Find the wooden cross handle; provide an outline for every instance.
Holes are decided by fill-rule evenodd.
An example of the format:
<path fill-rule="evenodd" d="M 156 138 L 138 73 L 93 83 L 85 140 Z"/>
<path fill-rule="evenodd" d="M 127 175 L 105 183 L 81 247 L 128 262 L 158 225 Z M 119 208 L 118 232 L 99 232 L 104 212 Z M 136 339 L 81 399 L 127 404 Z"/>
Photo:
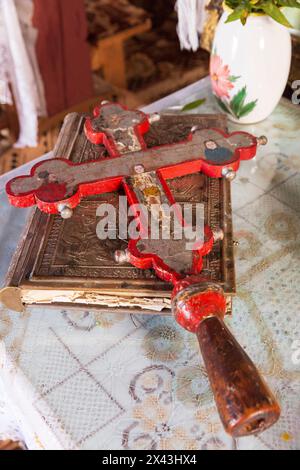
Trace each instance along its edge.
<path fill-rule="evenodd" d="M 241 347 L 227 327 L 222 319 L 216 316 L 212 316 L 205 319 L 200 323 L 196 333 L 203 358 L 221 420 L 226 431 L 235 438 L 259 433 L 265 430 L 276 422 L 280 415 L 280 408 L 269 388 L 261 377 L 257 369 L 249 357 Z"/>
<path fill-rule="evenodd" d="M 276 400 L 251 360 L 236 340 L 223 321 L 226 305 L 225 298 L 221 289 L 218 285 L 207 282 L 196 283 L 196 277 L 191 277 L 179 282 L 175 287 L 173 295 L 173 312 L 177 321 L 180 325 L 196 334 L 220 417 L 226 431 L 235 438 L 259 433 L 265 430 L 276 422 L 280 415 L 280 408 Z"/>

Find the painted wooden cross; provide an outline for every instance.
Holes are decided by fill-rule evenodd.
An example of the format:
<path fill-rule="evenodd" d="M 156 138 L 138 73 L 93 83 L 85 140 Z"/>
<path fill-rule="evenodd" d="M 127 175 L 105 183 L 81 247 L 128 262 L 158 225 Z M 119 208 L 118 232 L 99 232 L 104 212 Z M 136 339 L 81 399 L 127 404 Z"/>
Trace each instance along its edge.
<path fill-rule="evenodd" d="M 240 160 L 252 158 L 255 154 L 258 143 L 265 143 L 263 138 L 257 139 L 246 132 L 236 132 L 228 135 L 217 129 L 194 129 L 184 142 L 156 147 L 148 149 L 142 136 L 149 130 L 150 122 L 160 117 L 156 115 L 148 116 L 137 110 L 130 111 L 118 104 L 104 103 L 95 109 L 93 118 L 86 118 L 85 132 L 88 139 L 94 144 L 103 144 L 111 158 L 75 164 L 65 159 L 50 159 L 37 164 L 33 167 L 29 176 L 20 176 L 10 181 L 6 189 L 10 202 L 19 207 L 30 206 L 36 204 L 43 211 L 49 213 L 60 213 L 65 218 L 72 216 L 72 209 L 78 205 L 82 197 L 118 190 L 122 184 L 132 208 L 137 204 L 143 205 L 150 210 L 156 205 L 177 207 L 167 184 L 168 179 L 200 171 L 212 177 L 224 177 L 232 179 L 240 164 Z M 125 259 L 140 268 L 154 268 L 158 276 L 168 282 L 175 282 L 185 274 L 197 274 L 202 270 L 203 258 L 211 249 L 214 239 L 223 235 L 215 226 L 214 234 L 210 227 L 205 227 L 203 236 L 195 241 L 194 250 L 186 250 L 187 241 L 183 236 L 180 240 L 174 236 L 166 242 L 164 239 L 154 240 L 150 238 L 141 240 L 130 240 L 126 254 L 116 253 L 118 260 Z M 164 215 L 164 211 L 159 211 L 162 225 L 170 221 Z M 140 222 L 143 227 L 142 213 L 139 213 Z M 182 226 L 185 220 L 180 220 Z M 148 227 L 143 228 L 148 233 Z"/>
<path fill-rule="evenodd" d="M 67 219 L 83 197 L 118 190 L 122 185 L 131 205 L 141 204 L 150 210 L 154 207 L 173 206 L 175 202 L 167 183 L 169 179 L 201 171 L 210 177 L 233 179 L 241 161 L 255 157 L 258 144 L 266 144 L 266 137 L 257 138 L 245 132 L 226 134 L 218 129 L 193 129 L 185 141 L 170 145 L 147 148 L 143 136 L 153 120 L 159 119 L 158 115 L 148 116 L 138 110 L 130 111 L 118 104 L 103 103 L 94 110 L 94 116 L 86 119 L 85 132 L 88 139 L 95 144 L 104 144 L 110 157 L 104 159 L 75 164 L 66 159 L 58 158 L 43 161 L 33 166 L 30 174 L 15 178 L 8 183 L 6 188 L 9 200 L 14 206 L 23 207 L 37 205 L 41 210 L 50 214 L 59 213 Z M 226 430 L 234 436 L 248 435 L 264 430 L 278 419 L 279 407 L 249 358 L 241 348 L 223 322 L 226 306 L 224 293 L 219 285 L 201 276 L 203 258 L 211 249 L 215 239 L 222 236 L 221 230 L 214 231 L 209 227 L 205 227 L 203 239 L 196 241 L 193 250 L 185 250 L 185 239 L 154 240 L 150 237 L 130 239 L 125 253 L 116 253 L 116 260 L 128 262 L 141 269 L 153 268 L 158 277 L 173 284 L 172 307 L 175 318 L 180 325 L 197 335 L 221 418 Z M 167 218 L 163 209 L 157 211 L 157 217 L 163 225 Z M 135 213 L 142 227 L 144 221 L 140 212 Z M 182 225 L 186 222 L 181 218 Z"/>
<path fill-rule="evenodd" d="M 193 129 L 185 141 L 170 145 L 165 145 L 148 149 L 142 136 L 149 130 L 151 121 L 159 119 L 159 115 L 148 116 L 137 110 L 130 111 L 118 104 L 103 103 L 95 109 L 93 118 L 86 118 L 85 132 L 88 139 L 94 144 L 103 144 L 111 158 L 75 164 L 65 159 L 53 159 L 41 162 L 33 167 L 29 176 L 18 177 L 9 182 L 6 189 L 10 202 L 19 207 L 30 206 L 36 204 L 43 211 L 49 213 L 60 213 L 65 218 L 72 216 L 72 209 L 78 205 L 82 197 L 118 190 L 122 184 L 132 207 L 137 203 L 153 209 L 155 204 L 176 207 L 175 203 L 167 183 L 168 179 L 200 171 L 211 177 L 220 177 L 233 178 L 241 160 L 254 157 L 258 143 L 266 143 L 264 138 L 257 139 L 246 132 L 236 132 L 228 135 L 217 129 Z M 153 267 L 160 278 L 173 283 L 182 277 L 181 273 L 198 274 L 202 269 L 202 259 L 212 248 L 214 238 L 221 237 L 222 233 L 214 226 L 214 234 L 210 227 L 205 227 L 203 238 L 195 240 L 194 250 L 185 250 L 187 240 L 183 237 L 178 240 L 175 236 L 166 243 L 163 239 L 130 240 L 126 256 L 121 253 L 116 254 L 118 260 L 127 260 L 142 269 Z M 160 210 L 160 217 L 164 220 L 164 212 Z M 139 214 L 141 226 L 143 217 Z"/>

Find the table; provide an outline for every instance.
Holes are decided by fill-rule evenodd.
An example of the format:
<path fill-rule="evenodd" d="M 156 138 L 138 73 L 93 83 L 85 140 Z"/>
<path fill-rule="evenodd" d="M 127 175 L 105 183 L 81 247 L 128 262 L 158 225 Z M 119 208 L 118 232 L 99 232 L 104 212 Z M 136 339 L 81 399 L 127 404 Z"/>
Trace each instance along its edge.
<path fill-rule="evenodd" d="M 244 163 L 232 187 L 235 238 L 240 242 L 236 249 L 237 291 L 232 317 L 226 320 L 236 337 L 256 363 L 282 404 L 282 417 L 276 425 L 259 436 L 234 440 L 224 432 L 217 415 L 203 364 L 199 359 L 198 346 L 195 337 L 176 326 L 172 318 L 112 315 L 64 309 L 48 311 L 44 308 L 32 308 L 22 315 L 2 309 L 0 315 L 0 437 L 19 437 L 32 449 L 300 449 L 300 322 L 299 318 L 300 296 L 299 244 L 300 213 L 300 109 L 283 99 L 271 116 L 260 124 L 242 127 L 255 135 L 267 134 L 270 143 L 259 151 L 254 161 Z M 23 167 L 0 178 L 0 277 L 2 281 L 29 211 L 8 206 L 3 185 L 12 176 L 25 171 Z M 148 107 L 146 111 L 169 109 L 198 98 L 206 97 L 206 103 L 194 112 L 216 112 L 208 81 L 204 79 Z M 230 124 L 230 129 L 237 129 L 237 125 Z"/>

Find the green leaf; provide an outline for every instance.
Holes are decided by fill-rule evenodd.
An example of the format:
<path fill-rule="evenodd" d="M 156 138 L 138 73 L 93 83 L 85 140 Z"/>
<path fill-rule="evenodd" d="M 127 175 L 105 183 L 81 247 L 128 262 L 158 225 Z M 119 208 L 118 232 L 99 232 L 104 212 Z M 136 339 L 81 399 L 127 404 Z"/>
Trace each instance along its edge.
<path fill-rule="evenodd" d="M 182 112 L 191 110 L 196 108 L 200 106 L 206 102 L 206 101 L 205 97 L 204 99 L 199 99 L 189 103 L 185 104 L 181 110 Z"/>
<path fill-rule="evenodd" d="M 254 109 L 257 103 L 257 100 L 249 102 L 250 103 L 245 104 L 245 102 L 247 95 L 247 89 L 245 85 L 231 100 L 229 104 L 230 105 L 231 113 L 238 119 L 247 115 Z"/>
<path fill-rule="evenodd" d="M 241 109 L 239 117 L 243 117 L 247 115 L 251 112 L 252 112 L 255 107 L 257 103 L 257 100 L 253 101 L 248 103 Z"/>
<path fill-rule="evenodd" d="M 260 5 L 261 9 L 268 15 L 276 21 L 281 24 L 289 28 L 293 27 L 292 26 L 284 15 L 276 5 L 270 2 L 265 2 Z"/>
<path fill-rule="evenodd" d="M 220 98 L 216 97 L 215 97 L 218 104 L 222 110 L 226 113 L 231 114 L 231 111 L 230 110 L 226 105 Z"/>
<path fill-rule="evenodd" d="M 244 26 L 245 25 L 250 12 L 246 9 L 245 9 L 242 14 L 241 17 L 241 22 Z"/>
<path fill-rule="evenodd" d="M 297 0 L 277 0 L 277 2 L 280 6 L 285 7 L 296 8 L 300 8 L 300 2 Z"/>
<path fill-rule="evenodd" d="M 230 107 L 233 113 L 236 117 L 239 117 L 240 115 L 241 109 L 243 108 L 246 97 L 246 86 L 245 86 L 233 97 L 230 103 Z"/>
<path fill-rule="evenodd" d="M 241 5 L 234 9 L 234 10 L 228 17 L 225 23 L 229 23 L 237 20 L 242 18 L 243 13 L 245 10 L 244 6 L 241 6 Z"/>
<path fill-rule="evenodd" d="M 229 76 L 228 80 L 231 82 L 235 82 L 241 77 L 239 76 L 235 76 L 231 75 L 233 76 Z"/>
<path fill-rule="evenodd" d="M 238 6 L 239 6 L 239 0 L 226 0 L 225 3 L 229 8 L 233 10 Z"/>

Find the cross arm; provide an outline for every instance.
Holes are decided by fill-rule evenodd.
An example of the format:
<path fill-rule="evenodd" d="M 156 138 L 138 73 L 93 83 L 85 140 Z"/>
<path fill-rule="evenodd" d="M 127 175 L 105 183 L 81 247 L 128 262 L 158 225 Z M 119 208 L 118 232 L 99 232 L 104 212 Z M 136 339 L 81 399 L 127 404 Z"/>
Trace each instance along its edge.
<path fill-rule="evenodd" d="M 40 209 L 48 213 L 59 213 L 59 205 L 66 204 L 72 208 L 76 207 L 82 198 L 91 195 L 118 190 L 123 178 L 134 175 L 136 166 L 143 165 L 144 172 L 159 171 L 163 178 L 172 178 L 200 171 L 212 177 L 222 177 L 226 169 L 234 172 L 238 169 L 241 159 L 250 159 L 256 154 L 257 139 L 249 134 L 243 132 L 233 133 L 228 135 L 217 129 L 207 129 L 205 130 L 197 130 L 184 142 L 141 150 L 116 158 L 111 157 L 104 160 L 98 160 L 77 164 L 65 159 L 51 159 L 39 163 L 32 168 L 30 175 L 26 175 L 15 178 L 8 182 L 6 189 L 10 201 L 14 206 L 25 207 L 37 204 Z M 216 148 L 210 150 L 209 146 Z"/>

